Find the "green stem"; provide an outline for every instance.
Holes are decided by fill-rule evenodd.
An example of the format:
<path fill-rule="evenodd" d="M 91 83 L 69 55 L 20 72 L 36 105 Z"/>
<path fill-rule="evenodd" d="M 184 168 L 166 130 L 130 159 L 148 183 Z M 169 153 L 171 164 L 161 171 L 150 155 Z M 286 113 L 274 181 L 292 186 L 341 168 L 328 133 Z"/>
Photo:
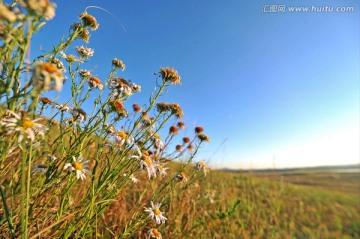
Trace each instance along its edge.
<path fill-rule="evenodd" d="M 20 146 L 22 150 L 21 172 L 21 177 L 20 181 L 21 185 L 21 190 L 20 215 L 20 229 L 21 237 L 22 239 L 26 239 L 27 237 L 26 212 L 26 203 L 25 205 L 26 197 L 26 158 L 25 149 Z"/>
<path fill-rule="evenodd" d="M 15 230 L 13 225 L 12 222 L 10 212 L 8 206 L 6 202 L 6 198 L 4 193 L 2 189 L 2 185 L 0 185 L 0 191 L 4 207 L 7 220 L 9 225 L 11 236 L 12 238 L 16 238 Z"/>

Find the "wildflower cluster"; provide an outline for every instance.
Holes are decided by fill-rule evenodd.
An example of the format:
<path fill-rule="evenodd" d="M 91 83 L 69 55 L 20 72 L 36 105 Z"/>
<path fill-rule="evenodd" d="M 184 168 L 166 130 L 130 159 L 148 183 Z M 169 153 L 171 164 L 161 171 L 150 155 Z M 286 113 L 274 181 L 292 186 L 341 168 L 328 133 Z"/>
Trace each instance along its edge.
<path fill-rule="evenodd" d="M 108 77 L 97 77 L 100 73 L 86 65 L 94 56 L 95 50 L 86 46 L 73 46 L 75 39 L 90 42 L 90 32 L 100 28 L 97 19 L 86 11 L 80 14 L 79 21 L 71 25 L 69 36 L 62 39 L 60 43 L 31 62 L 25 62 L 29 48 L 28 39 L 55 16 L 56 4 L 46 0 L 20 0 L 11 5 L 0 3 L 0 157 L 1 199 L 4 206 L 0 208 L 0 215 L 4 215 L 0 224 L 0 235 L 11 238 L 31 236 L 46 238 L 88 238 L 96 234 L 100 225 L 106 224 L 106 215 L 119 197 L 130 195 L 129 188 L 137 186 L 137 191 L 145 191 L 142 197 L 129 199 L 133 216 L 122 222 L 126 231 L 118 231 L 116 237 L 134 235 L 143 230 L 148 238 L 162 238 L 160 225 L 173 220 L 168 214 L 170 198 L 173 192 L 185 190 L 199 171 L 209 172 L 203 161 L 192 167 L 194 157 L 205 141 L 209 142 L 210 138 L 204 134 L 202 128 L 197 127 L 192 137 L 185 135 L 186 124 L 180 119 L 185 115 L 179 103 L 157 102 L 170 86 L 180 84 L 180 76 L 174 68 L 161 68 L 157 76 L 156 87 L 147 105 L 134 103 L 129 100 L 135 93 L 141 93 L 141 86 L 120 76 L 125 69 L 124 61 L 116 58 L 108 62 L 112 67 Z M 56 98 L 49 91 L 68 92 Z M 161 187 L 149 190 L 157 182 Z M 102 235 L 110 235 L 108 231 L 103 228 Z M 76 53 L 68 54 L 71 50 Z"/>

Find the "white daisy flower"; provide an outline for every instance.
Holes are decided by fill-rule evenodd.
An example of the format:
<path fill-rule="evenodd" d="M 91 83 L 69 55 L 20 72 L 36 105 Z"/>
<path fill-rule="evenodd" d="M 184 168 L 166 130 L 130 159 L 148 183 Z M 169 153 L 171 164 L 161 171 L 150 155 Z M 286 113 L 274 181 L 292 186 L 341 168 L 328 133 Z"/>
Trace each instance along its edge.
<path fill-rule="evenodd" d="M 156 177 L 156 165 L 150 157 L 143 154 L 140 158 L 140 170 L 144 170 L 142 169 L 146 168 L 148 175 L 148 176 L 150 180 L 151 176 Z"/>
<path fill-rule="evenodd" d="M 156 166 L 157 171 L 160 175 L 161 176 L 163 177 L 167 175 L 166 170 L 170 168 L 166 167 L 163 167 L 166 165 L 163 163 L 157 163 Z"/>
<path fill-rule="evenodd" d="M 132 182 L 134 183 L 138 183 L 139 179 L 136 178 L 134 174 L 131 174 L 129 177 Z"/>
<path fill-rule="evenodd" d="M 45 130 L 49 130 L 43 124 L 35 123 L 43 118 L 39 118 L 32 120 L 26 116 L 26 112 L 23 112 L 15 113 L 9 110 L 7 112 L 15 117 L 11 118 L 5 118 L 1 120 L 0 124 L 6 128 L 7 135 L 15 132 L 19 132 L 18 143 L 22 142 L 24 135 L 27 135 L 27 138 L 34 142 L 35 139 L 35 134 L 39 134 L 43 136 Z"/>
<path fill-rule="evenodd" d="M 151 207 L 148 208 L 144 211 L 149 213 L 149 218 L 150 216 L 153 220 L 155 216 L 156 224 L 166 223 L 164 222 L 168 219 L 163 215 L 164 213 L 165 212 L 161 212 L 159 208 L 161 207 L 161 203 L 156 203 L 154 206 L 154 204 L 151 200 Z"/>
<path fill-rule="evenodd" d="M 114 138 L 115 142 L 119 145 L 117 146 L 122 146 L 125 142 L 130 146 L 134 144 L 134 138 L 132 136 L 128 136 L 128 134 L 126 132 L 122 131 L 116 131 L 111 134 Z"/>
<path fill-rule="evenodd" d="M 91 171 L 90 173 L 89 168 L 88 161 L 84 161 L 84 157 L 80 156 L 76 159 L 73 155 L 73 163 L 67 163 L 65 164 L 63 169 L 65 170 L 69 170 L 71 172 L 76 171 L 76 175 L 77 179 L 79 179 L 84 180 L 86 177 L 85 173 L 91 175 Z"/>
<path fill-rule="evenodd" d="M 136 92 L 141 92 L 141 86 L 136 84 L 137 83 L 132 83 L 131 86 L 132 90 Z"/>
<path fill-rule="evenodd" d="M 94 52 L 94 50 L 90 48 L 87 48 L 83 46 L 79 46 L 81 47 L 76 46 L 75 48 L 78 53 L 81 57 L 88 58 L 92 56 L 93 56 Z"/>
<path fill-rule="evenodd" d="M 60 105 L 55 105 L 55 108 L 60 109 L 58 110 L 63 111 L 70 112 L 71 110 L 71 108 L 66 104 L 58 104 Z"/>
<path fill-rule="evenodd" d="M 91 72 L 87 70 L 82 70 L 84 69 L 80 70 L 78 71 L 80 72 L 78 72 L 80 76 L 84 78 L 89 77 L 91 76 Z"/>
<path fill-rule="evenodd" d="M 128 84 L 123 84 L 119 89 L 119 91 L 123 94 L 127 96 L 131 96 L 132 94 L 132 90 L 131 86 L 127 85 Z"/>

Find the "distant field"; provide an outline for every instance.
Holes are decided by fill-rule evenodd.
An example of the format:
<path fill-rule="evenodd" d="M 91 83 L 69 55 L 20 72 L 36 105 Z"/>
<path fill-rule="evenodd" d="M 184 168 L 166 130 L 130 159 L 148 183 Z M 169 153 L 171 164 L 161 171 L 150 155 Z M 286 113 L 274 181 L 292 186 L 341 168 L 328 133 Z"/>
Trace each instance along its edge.
<path fill-rule="evenodd" d="M 348 172 L 320 171 L 292 171 L 290 172 L 276 172 L 272 173 L 268 172 L 264 173 L 253 173 L 251 174 L 257 177 L 269 179 L 280 182 L 286 183 L 290 183 L 300 185 L 316 187 L 321 188 L 353 193 L 360 194 L 360 172 Z"/>

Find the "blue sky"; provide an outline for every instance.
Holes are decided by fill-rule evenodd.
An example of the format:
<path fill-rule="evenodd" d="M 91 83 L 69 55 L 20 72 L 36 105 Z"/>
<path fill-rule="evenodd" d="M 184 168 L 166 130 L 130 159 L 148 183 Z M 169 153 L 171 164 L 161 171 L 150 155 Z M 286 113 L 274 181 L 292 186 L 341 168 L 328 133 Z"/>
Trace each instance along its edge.
<path fill-rule="evenodd" d="M 133 96 L 133 101 L 145 104 L 155 82 L 154 73 L 159 71 L 160 67 L 175 67 L 182 78 L 182 86 L 172 87 L 162 101 L 179 102 L 185 113 L 184 120 L 189 127 L 188 133 L 194 125 L 202 125 L 212 142 L 201 150 L 199 158 L 207 161 L 214 167 L 250 168 L 304 166 L 355 163 L 359 162 L 359 133 L 360 25 L 359 1 L 249 1 L 232 0 L 220 1 L 191 1 L 187 0 L 159 1 L 74 1 L 57 1 L 57 14 L 32 41 L 32 54 L 36 55 L 40 45 L 47 50 L 68 32 L 69 26 L 78 20 L 79 14 L 88 6 L 99 6 L 111 12 L 118 20 L 100 9 L 89 8 L 88 12 L 96 17 L 100 24 L 99 30 L 93 32 L 88 46 L 95 49 L 94 57 L 88 65 L 97 77 L 105 79 L 110 69 L 110 61 L 115 57 L 123 60 L 127 68 L 121 76 L 142 85 L 142 94 Z M 287 6 L 354 6 L 354 12 L 300 12 L 266 13 L 261 11 L 263 5 L 283 4 Z M 125 26 L 125 32 L 120 25 L 119 21 Z M 66 97 L 66 89 L 60 95 Z M 67 52 L 75 50 L 72 45 Z"/>

